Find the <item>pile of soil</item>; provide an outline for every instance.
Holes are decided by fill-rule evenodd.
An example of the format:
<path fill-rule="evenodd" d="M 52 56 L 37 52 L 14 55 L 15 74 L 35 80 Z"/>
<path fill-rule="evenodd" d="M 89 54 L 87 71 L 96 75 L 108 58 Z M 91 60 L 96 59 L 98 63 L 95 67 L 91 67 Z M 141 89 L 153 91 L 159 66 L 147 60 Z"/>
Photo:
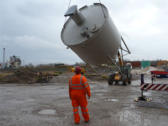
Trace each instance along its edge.
<path fill-rule="evenodd" d="M 3 76 L 0 77 L 0 83 L 35 83 L 37 81 L 38 77 L 36 72 L 31 70 L 32 69 L 28 69 L 24 68 L 26 69 L 21 69 L 11 72 L 13 73 L 7 74 L 6 74 Z M 3 73 L 1 74 L 3 75 Z"/>

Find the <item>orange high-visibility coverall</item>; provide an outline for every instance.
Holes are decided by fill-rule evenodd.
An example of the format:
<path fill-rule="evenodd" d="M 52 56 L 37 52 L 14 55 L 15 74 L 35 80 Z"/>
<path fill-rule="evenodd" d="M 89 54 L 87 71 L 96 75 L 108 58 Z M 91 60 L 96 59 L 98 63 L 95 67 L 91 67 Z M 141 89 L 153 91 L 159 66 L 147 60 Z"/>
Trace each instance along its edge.
<path fill-rule="evenodd" d="M 81 74 L 77 74 L 73 76 L 69 81 L 69 95 L 72 102 L 73 109 L 74 115 L 74 119 L 75 123 L 79 123 L 80 122 L 80 118 L 78 110 L 79 105 L 81 108 L 82 114 L 84 118 L 84 119 L 86 122 L 89 121 L 89 115 L 87 106 L 88 102 L 87 101 L 86 94 L 87 94 L 89 98 L 91 95 L 90 88 L 86 78 L 82 75 Z"/>

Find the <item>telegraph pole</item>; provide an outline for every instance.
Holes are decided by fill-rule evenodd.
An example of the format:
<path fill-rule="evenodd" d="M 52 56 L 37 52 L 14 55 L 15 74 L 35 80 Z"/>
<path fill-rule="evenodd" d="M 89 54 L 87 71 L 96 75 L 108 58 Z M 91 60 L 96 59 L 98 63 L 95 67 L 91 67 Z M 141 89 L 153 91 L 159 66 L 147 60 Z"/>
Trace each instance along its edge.
<path fill-rule="evenodd" d="M 5 48 L 3 48 L 3 66 L 2 66 L 4 70 L 5 66 Z"/>

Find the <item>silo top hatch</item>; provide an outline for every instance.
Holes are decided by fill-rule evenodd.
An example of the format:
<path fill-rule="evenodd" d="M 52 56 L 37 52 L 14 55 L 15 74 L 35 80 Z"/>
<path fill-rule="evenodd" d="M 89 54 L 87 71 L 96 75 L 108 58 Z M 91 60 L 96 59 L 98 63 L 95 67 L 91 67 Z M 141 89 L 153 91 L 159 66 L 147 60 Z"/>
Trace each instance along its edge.
<path fill-rule="evenodd" d="M 79 44 L 93 37 L 94 37 L 95 33 L 99 31 L 104 24 L 106 19 L 105 17 L 108 16 L 108 12 L 105 6 L 99 3 L 96 3 L 90 6 L 85 6 L 81 8 L 78 11 L 77 6 L 73 6 L 66 12 L 65 16 L 70 16 L 63 28 L 61 34 L 61 38 L 64 44 L 68 46 L 78 45 Z"/>

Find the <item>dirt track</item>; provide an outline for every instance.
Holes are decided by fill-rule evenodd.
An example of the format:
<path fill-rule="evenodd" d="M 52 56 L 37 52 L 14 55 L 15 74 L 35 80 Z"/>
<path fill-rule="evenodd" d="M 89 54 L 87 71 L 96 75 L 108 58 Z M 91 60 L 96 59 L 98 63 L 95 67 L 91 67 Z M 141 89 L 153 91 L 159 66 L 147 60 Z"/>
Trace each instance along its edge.
<path fill-rule="evenodd" d="M 30 86 L 24 85 L 10 84 L 0 85 L 0 126 L 72 126 L 75 124 L 73 122 L 72 109 L 68 95 L 68 87 L 66 81 L 66 76 L 63 75 L 56 79 L 57 83 L 28 85 Z M 91 82 L 90 84 L 92 93 L 92 97 L 89 101 L 89 106 L 88 106 L 91 118 L 91 121 L 86 125 L 83 120 L 82 116 L 80 126 L 144 126 L 168 126 L 168 97 L 167 92 L 149 92 L 145 94 L 154 99 L 150 102 L 146 103 L 141 102 L 137 103 L 133 99 L 140 95 L 140 89 L 139 91 L 138 81 L 134 81 L 131 86 L 110 86 L 105 82 Z M 63 82 L 61 80 L 64 78 Z"/>

